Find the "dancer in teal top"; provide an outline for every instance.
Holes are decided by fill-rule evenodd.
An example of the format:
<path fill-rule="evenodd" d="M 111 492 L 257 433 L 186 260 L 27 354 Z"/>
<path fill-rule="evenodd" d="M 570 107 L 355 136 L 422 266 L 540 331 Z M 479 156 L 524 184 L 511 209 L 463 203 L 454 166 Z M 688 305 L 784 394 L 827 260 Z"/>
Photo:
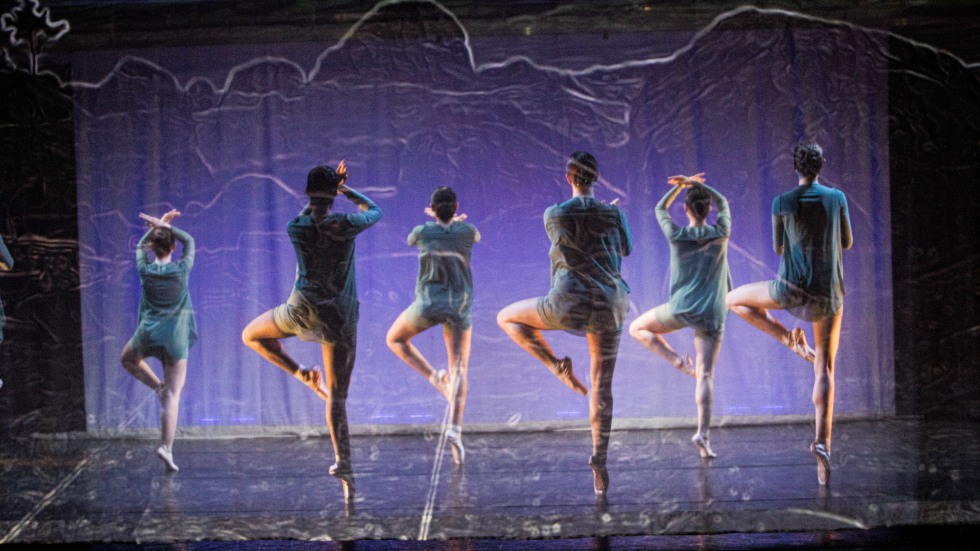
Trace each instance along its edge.
<path fill-rule="evenodd" d="M 566 180 L 571 186 L 573 198 L 547 209 L 544 216 L 546 230 L 551 242 L 550 256 L 552 269 L 551 288 L 547 296 L 522 300 L 508 306 L 498 313 L 497 323 L 518 345 L 545 365 L 567 386 L 583 396 L 589 392 L 575 375 L 569 357 L 558 358 L 542 335 L 541 330 L 564 330 L 585 333 L 589 344 L 591 361 L 590 374 L 592 389 L 590 400 L 590 422 L 594 449 L 588 464 L 593 468 L 595 493 L 605 495 L 609 482 L 606 462 L 613 410 L 612 381 L 623 324 L 629 306 L 627 296 L 630 289 L 620 274 L 621 258 L 631 252 L 632 242 L 625 215 L 617 206 L 595 200 L 593 188 L 599 174 L 596 159 L 586 151 L 571 154 L 566 166 Z"/>
<path fill-rule="evenodd" d="M 773 202 L 773 238 L 775 251 L 781 255 L 778 279 L 744 285 L 728 293 L 727 303 L 734 312 L 751 324 L 777 339 L 814 366 L 814 383 L 812 395 L 816 419 L 815 441 L 809 447 L 817 461 L 818 482 L 822 485 L 828 484 L 831 471 L 830 459 L 833 415 L 835 359 L 839 343 L 844 296 L 842 250 L 852 247 L 852 238 L 846 198 L 841 191 L 824 186 L 817 180 L 824 163 L 823 151 L 818 144 L 803 141 L 793 151 L 794 167 L 798 175 L 798 187 L 775 198 Z M 785 309 L 804 320 L 812 321 L 816 351 L 807 345 L 803 329 L 798 327 L 789 331 L 770 314 L 770 309 Z"/>
<path fill-rule="evenodd" d="M 450 425 L 445 433 L 457 464 L 463 464 L 465 455 L 461 437 L 461 424 L 467 389 L 467 370 L 471 341 L 471 325 L 470 310 L 472 305 L 473 289 L 470 261 L 473 244 L 480 240 L 480 232 L 472 225 L 465 222 L 465 215 L 455 216 L 459 205 L 455 193 L 449 186 L 435 189 L 426 212 L 437 220 L 415 227 L 408 237 L 408 245 L 419 247 L 419 268 L 414 301 L 394 322 L 387 335 L 387 345 L 398 357 L 429 380 L 450 403 Z M 442 325 L 449 361 L 449 371 L 442 370 L 436 371 L 410 341 L 413 337 L 438 324 Z"/>
<path fill-rule="evenodd" d="M 662 229 L 670 244 L 670 301 L 638 317 L 630 326 L 630 335 L 653 352 L 663 357 L 681 372 L 696 378 L 696 402 L 698 409 L 698 428 L 692 440 L 703 458 L 715 457 L 708 440 L 713 396 L 713 369 L 719 355 L 727 311 L 725 297 L 732 287 L 727 258 L 727 248 L 731 225 L 728 203 L 724 196 L 704 183 L 703 174 L 688 177 L 676 176 L 668 180 L 674 187 L 667 192 L 655 208 Z M 695 361 L 692 366 L 690 354 L 683 359 L 671 348 L 661 335 L 688 326 L 695 328 Z M 674 223 L 667 210 L 683 188 L 687 188 L 684 209 L 690 224 L 682 228 Z M 718 207 L 717 222 L 709 226 L 706 221 L 713 201 Z"/>
<path fill-rule="evenodd" d="M 297 274 L 294 288 L 286 303 L 262 314 L 248 324 L 242 334 L 244 343 L 273 364 L 302 381 L 327 401 L 326 417 L 336 460 L 328 473 L 341 480 L 346 500 L 352 501 L 354 496 L 354 479 L 350 461 L 349 433 L 346 410 L 346 401 L 356 353 L 356 333 L 359 310 L 356 285 L 354 254 L 355 237 L 381 219 L 381 209 L 366 196 L 344 185 L 347 175 L 345 163 L 341 160 L 336 171 L 328 167 L 317 167 L 309 171 L 306 190 L 310 202 L 286 228 L 297 258 Z M 306 369 L 283 350 L 280 340 L 293 336 L 320 343 L 326 376 L 326 389 L 322 387 L 319 369 Z M 340 193 L 356 204 L 362 212 L 350 214 L 332 213 L 333 201 Z"/>
<path fill-rule="evenodd" d="M 139 241 L 136 253 L 136 263 L 142 289 L 137 330 L 121 352 L 122 366 L 141 382 L 156 392 L 161 400 L 161 443 L 156 452 L 169 471 L 179 470 L 173 460 L 172 448 L 175 435 L 181 393 L 185 382 L 188 350 L 197 340 L 196 321 L 188 289 L 188 278 L 195 259 L 195 241 L 189 234 L 171 225 L 170 221 L 181 214 L 176 210 L 172 210 L 159 218 L 143 214 L 139 214 L 151 227 Z M 158 358 L 162 363 L 164 375 L 162 383 L 145 361 L 150 356 Z M 171 258 L 176 248 L 176 240 L 183 245 L 181 259 L 174 263 Z M 148 262 L 147 247 L 153 252 L 155 259 Z"/>
<path fill-rule="evenodd" d="M 12 270 L 14 266 L 14 261 L 1 235 L 0 238 L 0 270 L 7 271 Z M 0 300 L 0 343 L 3 343 L 3 327 L 5 324 L 5 315 L 2 304 Z M 0 378 L 0 387 L 3 387 L 3 382 Z"/>

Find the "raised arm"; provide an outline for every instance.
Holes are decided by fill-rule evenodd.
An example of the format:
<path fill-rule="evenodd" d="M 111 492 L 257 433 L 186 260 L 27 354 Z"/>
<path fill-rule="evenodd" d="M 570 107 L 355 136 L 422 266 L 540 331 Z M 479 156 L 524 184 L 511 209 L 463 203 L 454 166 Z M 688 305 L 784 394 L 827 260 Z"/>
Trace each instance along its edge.
<path fill-rule="evenodd" d="M 381 219 L 382 213 L 381 209 L 371 200 L 366 196 L 355 190 L 342 184 L 338 190 L 346 196 L 350 201 L 354 203 L 361 209 L 361 213 L 348 216 L 348 220 L 356 227 L 360 229 L 366 229 Z"/>
<path fill-rule="evenodd" d="M 718 210 L 717 220 L 716 224 L 721 230 L 724 235 L 729 235 L 731 227 L 731 217 L 729 205 L 726 197 L 715 189 L 701 181 L 698 185 L 704 189 L 710 194 L 716 205 Z"/>
<path fill-rule="evenodd" d="M 14 265 L 14 260 L 1 236 L 0 238 L 0 270 L 7 271 L 13 269 Z"/>
<path fill-rule="evenodd" d="M 669 177 L 668 182 L 672 187 L 668 190 L 655 207 L 655 214 L 662 229 L 666 236 L 670 238 L 677 226 L 671 218 L 668 210 L 671 205 L 678 196 L 683 188 L 704 182 L 703 172 L 690 177 L 681 175 Z"/>
<path fill-rule="evenodd" d="M 141 270 L 143 268 L 147 265 L 147 258 L 146 247 L 148 243 L 154 227 L 152 225 L 141 238 L 137 244 L 136 253 L 136 260 L 137 268 Z"/>
<path fill-rule="evenodd" d="M 173 232 L 177 240 L 181 242 L 182 246 L 182 254 L 180 262 L 186 265 L 187 269 L 193 267 L 195 256 L 195 240 L 190 234 L 176 227 L 171 225 L 170 228 Z"/>

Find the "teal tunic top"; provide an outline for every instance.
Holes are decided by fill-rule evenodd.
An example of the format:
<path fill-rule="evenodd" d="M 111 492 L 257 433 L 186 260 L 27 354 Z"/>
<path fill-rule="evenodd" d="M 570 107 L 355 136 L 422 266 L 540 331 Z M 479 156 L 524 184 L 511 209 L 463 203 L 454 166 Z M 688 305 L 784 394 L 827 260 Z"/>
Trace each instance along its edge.
<path fill-rule="evenodd" d="M 344 195 L 360 207 L 363 212 L 355 213 L 333 213 L 318 222 L 313 219 L 308 208 L 287 225 L 287 232 L 294 247 L 297 261 L 297 271 L 294 289 L 315 308 L 322 326 L 335 334 L 319 336 L 329 342 L 335 342 L 337 338 L 355 332 L 358 319 L 358 306 L 354 255 L 356 235 L 379 221 L 382 214 L 380 208 L 364 195 L 350 188 L 344 188 Z"/>
<path fill-rule="evenodd" d="M 545 229 L 551 241 L 549 254 L 551 261 L 551 291 L 538 306 L 542 318 L 565 329 L 598 333 L 617 331 L 621 329 L 627 313 L 629 287 L 621 275 L 621 257 L 631 254 L 632 242 L 625 214 L 616 206 L 603 203 L 592 197 L 579 196 L 548 208 L 544 214 Z"/>
<path fill-rule="evenodd" d="M 2 237 L 0 237 L 0 270 L 7 271 L 11 270 L 14 266 L 14 261 Z M 3 328 L 5 324 L 5 314 L 3 308 L 2 301 L 0 301 L 0 342 L 3 342 Z"/>
<path fill-rule="evenodd" d="M 844 293 L 842 250 L 852 247 L 852 239 L 847 202 L 842 191 L 822 185 L 816 181 L 776 196 L 772 205 L 774 250 L 781 256 L 778 278 L 770 283 L 769 291 L 772 298 L 795 316 L 805 320 L 816 320 L 835 315 L 843 305 Z"/>
<path fill-rule="evenodd" d="M 152 232 L 148 231 L 139 242 L 136 253 L 136 262 L 142 290 L 137 329 L 129 343 L 139 357 L 155 356 L 164 361 L 187 359 L 189 349 L 197 340 L 196 320 L 188 289 L 188 277 L 195 259 L 195 242 L 191 236 L 178 228 L 171 226 L 172 231 L 183 246 L 182 255 L 180 261 L 161 264 L 149 262 L 145 248 Z"/>
<path fill-rule="evenodd" d="M 440 322 L 445 319 L 466 327 L 470 326 L 470 310 L 472 305 L 473 287 L 470 263 L 473 244 L 480 240 L 480 233 L 472 224 L 456 221 L 445 227 L 435 222 L 431 222 L 415 227 L 407 239 L 408 245 L 419 247 L 419 267 L 413 311 L 422 318 Z"/>
<path fill-rule="evenodd" d="M 731 217 L 727 199 L 709 185 L 700 185 L 712 195 L 717 205 L 718 213 L 716 223 L 712 225 L 681 227 L 674 223 L 666 209 L 681 189 L 670 189 L 657 205 L 655 211 L 662 230 L 670 244 L 670 294 L 669 307 L 671 314 L 688 325 L 706 330 L 716 331 L 723 329 L 728 309 L 725 303 L 725 296 L 733 288 L 727 258 L 727 250 L 731 226 Z"/>

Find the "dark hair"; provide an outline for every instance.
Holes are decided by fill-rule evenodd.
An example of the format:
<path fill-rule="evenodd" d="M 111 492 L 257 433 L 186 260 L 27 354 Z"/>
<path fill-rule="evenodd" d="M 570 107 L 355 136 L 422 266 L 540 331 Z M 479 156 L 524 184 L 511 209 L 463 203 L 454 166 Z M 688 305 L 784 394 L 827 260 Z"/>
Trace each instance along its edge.
<path fill-rule="evenodd" d="M 456 211 L 457 205 L 457 197 L 453 189 L 447 186 L 443 186 L 436 189 L 432 194 L 430 202 L 431 207 L 435 212 L 438 219 L 443 222 L 447 222 L 451 220 Z"/>
<path fill-rule="evenodd" d="M 331 200 L 336 196 L 337 190 L 347 176 L 338 174 L 331 167 L 321 166 L 317 166 L 309 171 L 305 193 L 310 197 L 318 197 L 327 198 Z"/>
<path fill-rule="evenodd" d="M 801 142 L 794 147 L 793 153 L 794 169 L 801 175 L 807 178 L 815 178 L 823 167 L 824 161 L 822 148 L 814 142 Z"/>
<path fill-rule="evenodd" d="M 599 174 L 597 162 L 594 156 L 588 152 L 578 151 L 570 155 L 566 165 L 566 171 L 571 177 L 573 183 L 577 186 L 591 186 L 598 178 Z"/>
<path fill-rule="evenodd" d="M 693 186 L 688 189 L 685 195 L 685 204 L 698 221 L 702 221 L 707 217 L 711 204 L 711 196 L 707 190 L 699 186 Z"/>
<path fill-rule="evenodd" d="M 172 252 L 174 249 L 176 239 L 175 235 L 171 229 L 163 227 L 156 227 L 151 232 L 148 244 L 154 255 L 158 257 L 162 257 Z"/>

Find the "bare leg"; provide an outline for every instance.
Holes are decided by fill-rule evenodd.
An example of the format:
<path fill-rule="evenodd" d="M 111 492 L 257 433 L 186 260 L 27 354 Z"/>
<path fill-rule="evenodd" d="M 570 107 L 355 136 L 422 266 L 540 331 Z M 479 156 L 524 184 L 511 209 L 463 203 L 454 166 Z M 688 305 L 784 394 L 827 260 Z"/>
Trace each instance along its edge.
<path fill-rule="evenodd" d="M 444 379 L 431 365 L 410 341 L 414 337 L 427 329 L 415 326 L 407 320 L 403 312 L 397 318 L 387 333 L 386 341 L 388 346 L 399 358 L 426 378 L 447 400 L 451 399 L 446 386 L 448 375 Z"/>
<path fill-rule="evenodd" d="M 709 442 L 709 434 L 713 400 L 713 370 L 718 358 L 720 351 L 721 342 L 696 335 L 695 339 L 696 361 L 696 392 L 695 397 L 698 410 L 698 431 L 691 440 L 697 447 L 702 458 L 712 458 L 717 455 L 711 450 Z"/>
<path fill-rule="evenodd" d="M 186 378 L 187 359 L 181 359 L 170 363 L 164 361 L 164 381 L 162 389 L 159 393 L 161 405 L 160 421 L 161 425 L 161 444 L 156 453 L 164 462 L 168 470 L 173 471 L 179 470 L 173 460 L 172 449 L 176 431 L 180 398 Z"/>
<path fill-rule="evenodd" d="M 313 369 L 304 370 L 301 365 L 285 352 L 279 340 L 294 336 L 281 330 L 274 322 L 273 310 L 269 310 L 252 320 L 243 331 L 242 335 L 243 343 L 274 365 L 303 382 L 322 398 L 328 399 L 321 385 L 321 376 L 319 370 Z"/>
<path fill-rule="evenodd" d="M 164 382 L 163 389 L 160 394 L 161 408 L 161 444 L 171 449 L 174 441 L 181 393 L 186 379 L 187 359 L 182 359 L 169 364 L 164 362 Z"/>
<path fill-rule="evenodd" d="M 839 344 L 842 315 L 842 309 L 833 317 L 813 322 L 816 350 L 816 359 L 814 363 L 814 384 L 812 398 L 815 409 L 816 424 L 815 439 L 811 449 L 818 461 L 818 481 L 822 484 L 827 484 L 830 476 L 830 459 L 834 402 L 835 359 Z"/>
<path fill-rule="evenodd" d="M 329 468 L 329 473 L 342 481 L 346 500 L 352 500 L 354 495 L 354 480 L 350 456 L 349 429 L 346 410 L 346 401 L 355 358 L 356 346 L 356 336 L 351 335 L 345 342 L 321 345 L 326 379 L 328 398 L 326 408 L 326 420 L 330 434 L 335 456 L 335 464 Z"/>
<path fill-rule="evenodd" d="M 613 415 L 613 400 L 612 385 L 613 375 L 616 364 L 621 332 L 600 334 L 587 333 L 587 338 L 590 351 L 591 368 L 590 372 L 592 388 L 590 399 L 590 422 L 593 444 L 593 453 L 590 460 L 594 473 L 594 488 L 597 494 L 604 494 L 608 488 L 608 474 L 605 468 Z"/>
<path fill-rule="evenodd" d="M 449 393 L 450 421 L 451 425 L 446 434 L 447 440 L 451 445 L 455 463 L 459 465 L 464 463 L 465 453 L 461 436 L 461 426 L 467 393 L 468 365 L 472 332 L 470 328 L 464 329 L 447 326 L 443 328 L 449 362 L 450 376 Z"/>
<path fill-rule="evenodd" d="M 584 396 L 589 392 L 577 378 L 572 370 L 571 362 L 567 357 L 560 360 L 556 357 L 550 346 L 544 338 L 541 331 L 548 328 L 538 313 L 537 306 L 538 299 L 533 298 L 516 302 L 506 307 L 498 313 L 497 320 L 500 326 L 514 342 L 546 366 L 565 384 L 574 391 Z"/>
<path fill-rule="evenodd" d="M 139 357 L 131 347 L 127 342 L 121 354 L 121 362 L 124 368 L 138 380 L 158 394 L 161 391 L 163 384 L 146 362 L 144 358 Z"/>
<path fill-rule="evenodd" d="M 790 331 L 771 315 L 768 310 L 782 308 L 771 297 L 768 290 L 769 282 L 757 282 L 741 286 L 729 292 L 726 298 L 726 305 L 732 311 L 755 327 L 770 335 L 802 357 L 809 363 L 814 363 L 814 351 L 807 345 L 802 328 L 796 328 Z"/>
<path fill-rule="evenodd" d="M 449 360 L 450 380 L 450 420 L 453 425 L 461 425 L 466 401 L 468 384 L 468 362 L 470 353 L 472 332 L 471 328 L 463 329 L 454 328 L 446 326 L 443 331 Z"/>
<path fill-rule="evenodd" d="M 663 325 L 656 317 L 653 310 L 649 310 L 631 323 L 629 330 L 630 335 L 641 344 L 651 351 L 667 360 L 670 364 L 683 373 L 692 377 L 695 377 L 695 369 L 689 354 L 685 359 L 678 355 L 663 338 L 662 334 L 674 331 Z"/>

